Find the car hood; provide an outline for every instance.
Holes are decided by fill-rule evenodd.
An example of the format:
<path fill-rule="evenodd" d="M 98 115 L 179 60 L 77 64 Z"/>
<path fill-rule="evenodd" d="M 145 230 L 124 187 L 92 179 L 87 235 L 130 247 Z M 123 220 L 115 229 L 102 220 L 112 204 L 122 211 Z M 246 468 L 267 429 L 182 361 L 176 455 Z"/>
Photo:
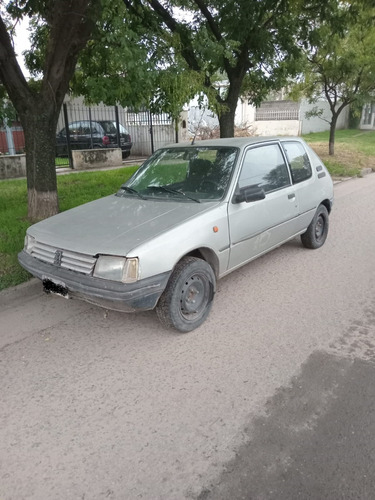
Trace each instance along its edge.
<path fill-rule="evenodd" d="M 199 203 L 156 200 L 144 200 L 128 196 L 120 197 L 113 195 L 88 203 L 44 220 L 30 227 L 28 233 L 38 241 L 59 248 L 91 255 L 101 254 L 120 255 L 125 255 L 138 246 L 191 218 L 216 206 L 218 202 Z"/>

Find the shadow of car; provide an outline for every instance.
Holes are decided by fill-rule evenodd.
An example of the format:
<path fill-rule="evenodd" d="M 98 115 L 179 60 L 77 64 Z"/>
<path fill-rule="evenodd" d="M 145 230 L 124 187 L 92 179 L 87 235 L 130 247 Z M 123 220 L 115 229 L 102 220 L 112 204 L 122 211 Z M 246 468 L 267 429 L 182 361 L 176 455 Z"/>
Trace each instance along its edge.
<path fill-rule="evenodd" d="M 130 155 L 132 144 L 130 135 L 128 131 L 123 125 L 119 124 L 119 130 L 120 146 L 118 146 L 118 142 L 116 122 L 109 120 L 97 120 L 93 121 L 87 120 L 82 120 L 69 123 L 69 142 L 72 150 L 83 149 L 114 148 L 121 147 L 123 160 Z M 56 156 L 68 156 L 68 140 L 66 127 L 56 134 Z"/>

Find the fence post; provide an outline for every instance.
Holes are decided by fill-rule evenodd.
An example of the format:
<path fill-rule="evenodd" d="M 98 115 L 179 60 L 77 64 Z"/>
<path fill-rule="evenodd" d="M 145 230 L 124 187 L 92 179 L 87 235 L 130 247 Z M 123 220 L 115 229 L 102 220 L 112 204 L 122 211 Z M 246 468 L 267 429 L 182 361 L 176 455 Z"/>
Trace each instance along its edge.
<path fill-rule="evenodd" d="M 66 135 L 67 149 L 68 149 L 69 167 L 74 169 L 73 164 L 72 153 L 71 149 L 70 136 L 69 124 L 68 117 L 67 108 L 67 104 L 63 102 L 63 112 Z"/>
<path fill-rule="evenodd" d="M 179 143 L 178 125 L 178 119 L 175 119 L 175 142 L 178 143 Z"/>
<path fill-rule="evenodd" d="M 93 149 L 93 141 L 92 124 L 92 120 L 91 107 L 88 108 L 89 113 L 89 117 L 90 131 L 90 139 L 91 149 Z"/>
<path fill-rule="evenodd" d="M 115 110 L 115 115 L 116 127 L 117 145 L 118 148 L 121 148 L 120 132 L 119 121 L 119 115 L 118 106 L 116 105 L 114 106 Z"/>
<path fill-rule="evenodd" d="M 149 129 L 151 137 L 151 152 L 153 155 L 154 151 L 154 141 L 153 130 L 152 119 L 152 115 L 150 111 L 149 112 L 149 121 L 150 127 Z"/>

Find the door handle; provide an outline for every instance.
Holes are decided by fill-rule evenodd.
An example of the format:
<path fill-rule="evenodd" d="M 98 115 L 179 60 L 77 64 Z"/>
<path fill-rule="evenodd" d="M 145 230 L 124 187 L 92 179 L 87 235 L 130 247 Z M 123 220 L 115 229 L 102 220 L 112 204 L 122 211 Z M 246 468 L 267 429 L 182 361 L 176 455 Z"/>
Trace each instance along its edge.
<path fill-rule="evenodd" d="M 294 200 L 295 198 L 295 193 L 291 193 L 293 194 L 288 194 L 288 199 L 290 200 Z"/>

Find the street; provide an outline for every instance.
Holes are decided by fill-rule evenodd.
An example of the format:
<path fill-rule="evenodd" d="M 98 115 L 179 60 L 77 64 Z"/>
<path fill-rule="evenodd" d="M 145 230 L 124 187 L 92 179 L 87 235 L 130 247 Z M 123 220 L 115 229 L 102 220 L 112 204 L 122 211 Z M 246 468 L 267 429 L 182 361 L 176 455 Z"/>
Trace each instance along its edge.
<path fill-rule="evenodd" d="M 375 499 L 375 174 L 337 183 L 328 239 L 320 250 L 304 250 L 298 238 L 220 280 L 210 317 L 199 329 L 187 334 L 164 330 L 153 311 L 130 315 L 109 311 L 82 302 L 44 295 L 38 280 L 0 293 L 0 500 L 135 499 L 157 500 L 310 499 Z"/>

